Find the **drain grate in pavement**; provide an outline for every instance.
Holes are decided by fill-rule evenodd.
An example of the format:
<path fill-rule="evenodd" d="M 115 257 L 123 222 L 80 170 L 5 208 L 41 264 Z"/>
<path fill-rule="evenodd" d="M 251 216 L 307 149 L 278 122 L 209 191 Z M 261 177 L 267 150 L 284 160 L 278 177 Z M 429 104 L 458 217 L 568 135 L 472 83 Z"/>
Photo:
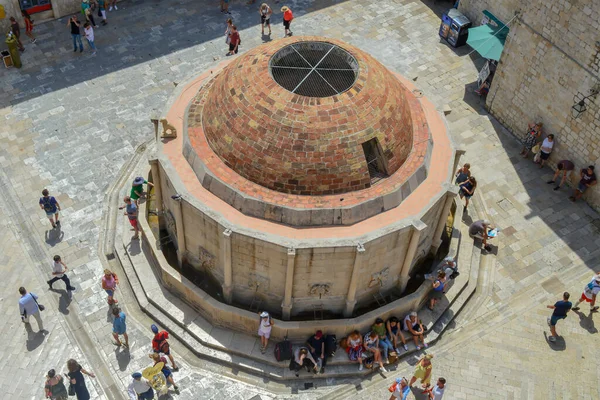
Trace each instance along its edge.
<path fill-rule="evenodd" d="M 504 198 L 497 202 L 497 203 L 501 209 L 502 209 L 507 212 L 513 209 L 514 207 L 514 206 L 511 201 L 505 198 Z"/>

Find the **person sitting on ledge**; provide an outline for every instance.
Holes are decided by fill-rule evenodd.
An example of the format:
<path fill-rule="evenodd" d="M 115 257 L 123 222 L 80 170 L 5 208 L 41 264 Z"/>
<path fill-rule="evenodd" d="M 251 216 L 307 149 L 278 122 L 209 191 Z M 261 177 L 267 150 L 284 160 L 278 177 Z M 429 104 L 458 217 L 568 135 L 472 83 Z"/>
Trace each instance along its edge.
<path fill-rule="evenodd" d="M 363 360 L 362 356 L 364 348 L 363 349 L 362 337 L 358 330 L 355 330 L 348 336 L 347 341 L 347 346 L 346 351 L 350 360 L 359 362 L 359 371 L 363 371 Z"/>
<path fill-rule="evenodd" d="M 377 334 L 379 341 L 378 345 L 381 350 L 382 348 L 382 357 L 384 364 L 389 364 L 389 358 L 388 356 L 390 351 L 395 351 L 394 347 L 388 338 L 386 334 L 386 328 L 383 319 L 377 318 L 371 328 L 373 332 Z"/>
<path fill-rule="evenodd" d="M 379 339 L 377 334 L 374 330 L 365 335 L 363 342 L 364 349 L 373 353 L 373 357 L 374 363 L 378 363 L 380 367 L 380 371 L 385 373 L 387 371 L 384 367 L 379 346 Z"/>
<path fill-rule="evenodd" d="M 318 373 L 317 368 L 317 364 L 315 360 L 306 347 L 301 346 L 297 348 L 294 352 L 294 356 L 292 364 L 295 372 L 295 376 L 297 377 L 299 376 L 299 372 L 302 367 L 306 368 L 307 372 L 313 371 L 314 374 Z"/>
<path fill-rule="evenodd" d="M 403 324 L 404 322 L 403 330 L 409 332 L 412 336 L 417 349 L 418 351 L 423 347 L 427 348 L 428 346 L 424 341 L 424 337 L 425 329 L 421 322 L 418 318 L 417 313 L 413 311 L 408 315 L 404 319 Z M 418 343 L 421 342 L 422 346 Z"/>
<path fill-rule="evenodd" d="M 305 342 L 307 346 L 313 359 L 317 360 L 317 368 L 320 373 L 324 373 L 324 368 L 326 364 L 325 343 L 325 338 L 321 330 L 319 330 Z"/>
<path fill-rule="evenodd" d="M 491 252 L 491 246 L 487 245 L 487 240 L 493 237 L 488 235 L 491 225 L 488 220 L 479 220 L 472 223 L 469 228 L 469 237 L 476 239 L 480 239 L 483 241 L 484 249 Z"/>
<path fill-rule="evenodd" d="M 403 347 L 405 351 L 408 351 L 408 348 L 406 344 L 406 341 L 403 335 L 400 321 L 394 316 L 387 320 L 386 324 L 386 328 L 388 333 L 388 337 L 393 343 L 393 345 L 397 354 L 400 354 L 399 347 L 399 341 L 401 342 Z"/>

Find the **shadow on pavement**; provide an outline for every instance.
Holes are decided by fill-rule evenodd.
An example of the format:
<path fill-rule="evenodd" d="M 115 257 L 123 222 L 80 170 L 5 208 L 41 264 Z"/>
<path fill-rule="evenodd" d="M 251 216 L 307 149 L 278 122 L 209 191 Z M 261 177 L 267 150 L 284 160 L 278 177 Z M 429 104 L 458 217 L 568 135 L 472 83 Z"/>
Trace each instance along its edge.
<path fill-rule="evenodd" d="M 131 356 L 129 350 L 123 346 L 116 346 L 115 351 L 114 349 L 115 354 L 119 367 L 120 371 L 126 371 L 131 360 Z"/>
<path fill-rule="evenodd" d="M 555 351 L 562 351 L 566 350 L 566 343 L 563 337 L 562 336 L 558 336 L 554 342 L 550 341 L 549 338 L 548 334 L 545 330 L 544 332 L 544 336 L 547 343 L 550 348 L 551 349 Z"/>
<path fill-rule="evenodd" d="M 27 338 L 26 345 L 27 351 L 32 351 L 39 347 L 44 341 L 46 335 L 48 331 L 42 330 L 37 332 L 33 332 L 31 324 L 24 324 L 27 332 Z"/>
<path fill-rule="evenodd" d="M 50 291 L 56 293 L 60 294 L 59 303 L 59 307 L 58 305 L 59 312 L 67 316 L 70 312 L 68 308 L 70 304 L 72 299 L 72 295 L 68 294 L 70 293 L 65 290 L 61 289 L 50 289 Z"/>
<path fill-rule="evenodd" d="M 595 326 L 594 320 L 593 319 L 594 313 L 590 311 L 587 315 L 580 311 L 573 311 L 574 313 L 578 315 L 579 319 L 580 326 L 589 332 L 589 333 L 594 334 L 598 333 L 598 329 Z"/>
<path fill-rule="evenodd" d="M 45 241 L 49 246 L 53 247 L 62 241 L 63 237 L 64 237 L 64 233 L 61 229 L 60 224 L 57 228 L 46 230 L 45 235 Z"/>

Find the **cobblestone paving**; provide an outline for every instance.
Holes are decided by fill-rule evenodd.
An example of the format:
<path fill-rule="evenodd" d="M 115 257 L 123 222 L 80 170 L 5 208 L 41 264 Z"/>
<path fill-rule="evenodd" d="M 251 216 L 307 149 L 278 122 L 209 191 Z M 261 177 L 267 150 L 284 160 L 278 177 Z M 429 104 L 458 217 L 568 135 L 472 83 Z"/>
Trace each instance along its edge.
<path fill-rule="evenodd" d="M 67 312 L 77 314 L 122 389 L 127 384 L 130 371 L 145 366 L 149 340 L 148 321 L 131 310 L 129 325 L 133 346 L 129 357 L 110 344 L 110 325 L 99 279 L 103 267 L 97 251 L 105 193 L 123 164 L 131 157 L 134 147 L 151 137 L 150 112 L 162 109 L 175 86 L 186 77 L 207 69 L 226 53 L 223 35 L 225 16 L 219 13 L 217 1 L 199 0 L 124 1 L 117 12 L 109 13 L 109 26 L 96 29 L 97 55 L 73 53 L 65 19 L 37 25 L 38 43 L 26 45 L 22 70 L 0 70 L 0 163 L 3 171 L 2 198 L 14 206 L 1 208 L 0 268 L 4 273 L 1 309 L 7 320 L 1 330 L 8 342 L 0 351 L 7 362 L 0 383 L 0 391 L 16 398 L 40 398 L 44 370 L 64 365 L 67 358 L 86 359 L 73 336 L 65 332 Z M 453 111 L 447 116 L 455 139 L 466 150 L 491 216 L 504 228 L 489 296 L 461 319 L 460 329 L 446 336 L 432 352 L 436 354 L 434 374 L 446 376 L 450 384 L 445 398 L 600 398 L 597 335 L 593 316 L 572 314 L 557 327 L 565 339 L 552 346 L 544 338 L 546 305 L 554 302 L 565 289 L 576 297 L 593 270 L 600 241 L 598 215 L 585 205 L 568 203 L 565 190 L 553 193 L 544 182 L 551 174 L 519 158 L 516 142 L 482 111 L 479 98 L 471 94 L 480 60 L 465 47 L 456 50 L 438 42 L 439 6 L 430 1 L 389 0 L 286 1 L 295 12 L 294 34 L 316 34 L 342 39 L 370 52 L 389 67 L 411 78 L 438 107 L 449 105 Z M 176 378 L 184 389 L 180 398 L 270 398 L 261 381 L 256 388 L 225 378 L 216 366 L 198 368 L 185 363 Z M 43 341 L 36 335 L 30 341 L 18 318 L 16 289 L 22 284 L 40 294 L 49 307 L 44 316 L 50 333 Z M 72 283 L 78 288 L 68 309 L 60 293 L 47 292 L 41 271 L 49 267 L 40 260 L 59 253 L 71 268 Z M 231 1 L 232 18 L 241 29 L 244 50 L 261 44 L 256 8 L 240 0 Z M 36 202 L 42 188 L 47 186 L 62 204 L 62 231 L 51 231 Z M 363 382 L 363 393 L 348 392 L 347 398 L 385 398 L 392 373 L 386 379 L 376 378 Z M 275 6 L 273 37 L 283 34 L 279 12 Z M 412 367 L 401 363 L 396 374 L 409 374 Z M 293 397 L 312 397 L 308 392 Z"/>

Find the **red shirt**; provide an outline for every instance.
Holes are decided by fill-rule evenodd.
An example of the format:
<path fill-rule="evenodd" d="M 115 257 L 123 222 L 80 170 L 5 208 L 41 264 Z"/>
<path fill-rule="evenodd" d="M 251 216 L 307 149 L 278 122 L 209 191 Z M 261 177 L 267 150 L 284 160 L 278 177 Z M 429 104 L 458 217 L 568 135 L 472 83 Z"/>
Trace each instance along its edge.
<path fill-rule="evenodd" d="M 291 21 L 293 19 L 293 15 L 291 9 L 288 9 L 288 10 L 284 12 L 283 19 L 286 21 Z"/>
<path fill-rule="evenodd" d="M 164 331 L 160 331 L 160 332 L 156 334 L 152 341 L 152 346 L 154 350 L 158 351 L 162 350 L 162 347 L 164 343 L 168 338 L 169 336 L 168 332 Z"/>
<path fill-rule="evenodd" d="M 238 45 L 240 38 L 239 32 L 235 31 L 230 34 L 230 44 L 234 45 L 234 46 Z"/>

